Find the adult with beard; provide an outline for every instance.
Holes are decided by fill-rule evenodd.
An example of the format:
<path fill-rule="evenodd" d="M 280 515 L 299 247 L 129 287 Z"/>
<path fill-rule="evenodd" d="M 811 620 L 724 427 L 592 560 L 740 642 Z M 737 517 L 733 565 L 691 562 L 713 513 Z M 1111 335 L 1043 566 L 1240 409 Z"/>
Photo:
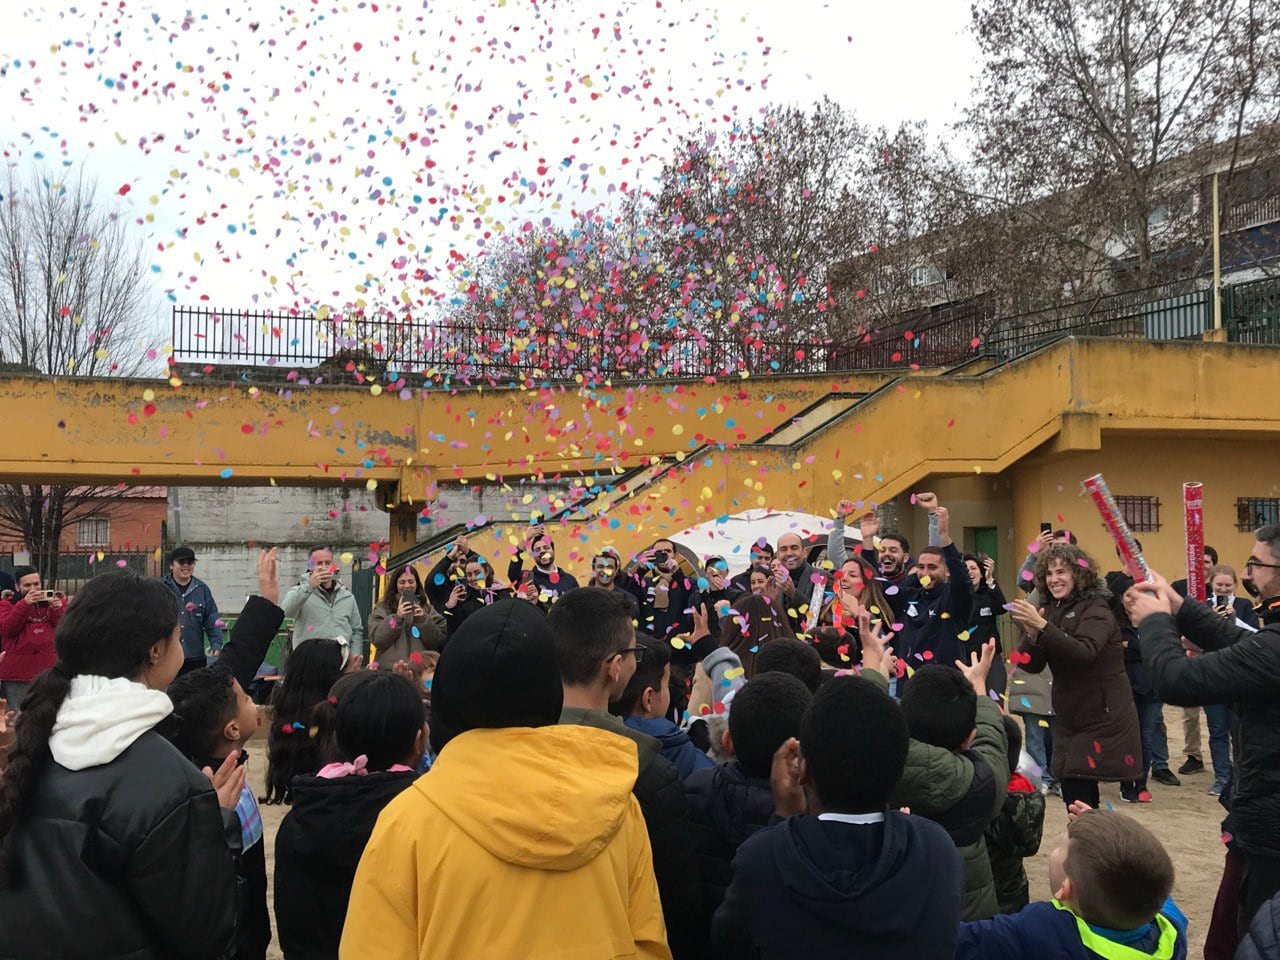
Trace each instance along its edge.
<path fill-rule="evenodd" d="M 508 580 L 513 586 L 519 584 L 522 590 L 533 593 L 532 601 L 545 608 L 565 593 L 580 586 L 573 575 L 556 565 L 556 546 L 551 537 L 539 528 L 524 542 L 508 565 Z M 534 559 L 534 568 L 526 579 L 524 571 L 524 557 L 527 552 Z"/>
<path fill-rule="evenodd" d="M 346 640 L 348 656 L 363 656 L 364 623 L 355 598 L 351 591 L 339 581 L 337 568 L 331 549 L 326 546 L 313 546 L 308 552 L 308 574 L 287 593 L 281 605 L 286 617 L 293 618 L 292 649 L 309 639 Z"/>
<path fill-rule="evenodd" d="M 692 632 L 694 625 L 692 611 L 700 601 L 696 583 L 681 571 L 673 541 L 664 538 L 656 541 L 636 558 L 636 567 L 621 579 L 620 586 L 635 598 L 639 628 L 663 640 L 679 634 Z"/>
<path fill-rule="evenodd" d="M 1239 751 L 1229 798 L 1234 843 L 1244 862 L 1239 898 L 1238 929 L 1244 933 L 1260 907 L 1280 891 L 1280 525 L 1266 525 L 1255 532 L 1256 543 L 1244 567 L 1243 582 L 1250 593 L 1263 598 L 1258 610 L 1263 628 L 1253 633 L 1195 600 L 1179 596 L 1164 579 L 1153 573 L 1151 582 L 1136 585 L 1124 594 L 1131 620 L 1138 626 L 1143 662 L 1159 700 L 1181 706 L 1234 703 L 1239 723 Z M 1183 636 L 1204 652 L 1188 659 L 1181 640 Z"/>
<path fill-rule="evenodd" d="M 962 644 L 959 636 L 967 630 L 973 603 L 973 588 L 963 556 L 951 539 L 949 511 L 939 503 L 935 494 L 927 492 L 916 495 L 916 504 L 930 513 L 932 527 L 936 521 L 940 546 L 929 546 L 921 550 L 916 561 L 916 572 L 901 582 L 896 595 L 903 609 L 898 618 L 902 626 L 897 645 L 900 657 L 910 660 L 913 667 L 930 662 L 949 666 L 961 658 Z"/>

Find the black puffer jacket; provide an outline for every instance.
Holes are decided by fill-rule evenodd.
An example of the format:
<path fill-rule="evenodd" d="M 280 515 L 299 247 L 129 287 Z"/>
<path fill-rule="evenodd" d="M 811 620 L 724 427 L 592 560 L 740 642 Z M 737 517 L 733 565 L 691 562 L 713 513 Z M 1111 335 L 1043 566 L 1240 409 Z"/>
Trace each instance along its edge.
<path fill-rule="evenodd" d="M 689 805 L 689 817 L 695 828 L 698 866 L 703 895 L 703 906 L 709 920 L 722 902 L 732 877 L 732 861 L 740 845 L 752 834 L 768 825 L 774 813 L 775 805 L 768 777 L 751 779 L 743 771 L 736 760 L 723 765 L 697 771 L 684 781 Z"/>
<path fill-rule="evenodd" d="M 215 960 L 227 950 L 235 930 L 237 899 L 235 855 L 240 846 L 240 825 L 233 811 L 222 811 L 210 783 L 170 742 L 153 730 L 143 734 L 112 762 L 74 772 L 50 760 L 27 803 L 28 815 L 8 838 L 7 849 L 18 857 L 24 874 L 12 889 L 0 891 L 0 957 L 58 960 Z"/>
<path fill-rule="evenodd" d="M 1176 619 L 1166 614 L 1149 615 L 1139 626 L 1142 658 L 1158 700 L 1180 706 L 1234 704 L 1239 723 L 1239 749 L 1234 770 L 1230 811 L 1237 845 L 1246 852 L 1262 857 L 1280 858 L 1280 754 L 1280 597 L 1265 604 L 1260 612 L 1264 628 L 1255 634 L 1240 628 L 1194 600 L 1184 600 Z M 1188 659 L 1179 638 L 1183 635 L 1206 652 Z"/>
<path fill-rule="evenodd" d="M 1263 905 L 1255 916 L 1247 932 L 1239 944 L 1234 960 L 1280 960 L 1280 895 Z"/>
<path fill-rule="evenodd" d="M 275 845 L 275 912 L 280 944 L 287 960 L 336 960 L 356 869 L 381 810 L 417 778 L 416 772 L 381 772 L 324 780 L 313 776 L 298 777 L 293 784 L 293 807 L 280 824 Z"/>

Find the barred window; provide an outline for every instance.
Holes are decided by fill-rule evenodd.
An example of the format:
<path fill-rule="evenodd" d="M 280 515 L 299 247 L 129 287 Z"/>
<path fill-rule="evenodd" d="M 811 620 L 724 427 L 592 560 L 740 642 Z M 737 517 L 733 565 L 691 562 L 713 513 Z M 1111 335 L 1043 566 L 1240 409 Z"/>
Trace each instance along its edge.
<path fill-rule="evenodd" d="M 1116 496 L 1116 502 L 1129 529 L 1134 532 L 1157 532 L 1161 526 L 1159 516 L 1160 502 L 1158 498 L 1149 496 L 1128 495 L 1126 496 Z"/>
<path fill-rule="evenodd" d="M 1251 532 L 1262 526 L 1280 523 L 1280 498 L 1238 498 L 1236 502 L 1237 514 L 1237 530 L 1241 532 Z"/>
<path fill-rule="evenodd" d="M 79 521 L 76 526 L 77 545 L 82 547 L 110 545 L 110 518 L 93 518 Z"/>

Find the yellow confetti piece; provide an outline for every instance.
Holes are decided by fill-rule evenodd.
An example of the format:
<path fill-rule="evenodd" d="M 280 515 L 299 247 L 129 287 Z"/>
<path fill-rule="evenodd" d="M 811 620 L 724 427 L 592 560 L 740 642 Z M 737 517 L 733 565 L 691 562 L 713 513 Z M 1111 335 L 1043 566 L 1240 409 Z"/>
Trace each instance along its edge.
<path fill-rule="evenodd" d="M 685 649 L 687 645 L 683 638 L 679 637 L 673 637 L 670 642 L 672 647 L 677 650 L 681 650 Z"/>
<path fill-rule="evenodd" d="M 155 392 L 149 388 L 144 391 L 142 396 L 144 401 L 149 402 L 153 401 L 155 398 Z"/>
<path fill-rule="evenodd" d="M 353 554 L 350 552 L 345 552 L 340 555 L 340 562 L 345 565 L 351 564 L 353 560 Z"/>

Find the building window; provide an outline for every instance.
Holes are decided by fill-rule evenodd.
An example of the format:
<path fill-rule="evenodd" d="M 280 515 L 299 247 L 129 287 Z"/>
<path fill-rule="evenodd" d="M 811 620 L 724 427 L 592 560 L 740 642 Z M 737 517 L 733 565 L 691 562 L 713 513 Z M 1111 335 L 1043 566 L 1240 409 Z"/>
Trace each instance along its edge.
<path fill-rule="evenodd" d="M 110 520 L 106 518 L 93 518 L 79 521 L 76 526 L 77 546 L 84 547 L 105 546 L 110 544 Z"/>
<path fill-rule="evenodd" d="M 1280 498 L 1238 498 L 1236 502 L 1237 514 L 1237 530 L 1241 532 L 1251 532 L 1259 527 L 1280 523 Z"/>
<path fill-rule="evenodd" d="M 943 282 L 945 278 L 944 274 L 937 266 L 930 264 L 921 264 L 912 267 L 910 272 L 909 279 L 910 286 L 915 287 L 929 286 Z"/>
<path fill-rule="evenodd" d="M 1159 516 L 1160 501 L 1156 497 L 1144 496 L 1116 496 L 1116 502 L 1129 529 L 1134 532 L 1157 532 L 1161 526 Z"/>

